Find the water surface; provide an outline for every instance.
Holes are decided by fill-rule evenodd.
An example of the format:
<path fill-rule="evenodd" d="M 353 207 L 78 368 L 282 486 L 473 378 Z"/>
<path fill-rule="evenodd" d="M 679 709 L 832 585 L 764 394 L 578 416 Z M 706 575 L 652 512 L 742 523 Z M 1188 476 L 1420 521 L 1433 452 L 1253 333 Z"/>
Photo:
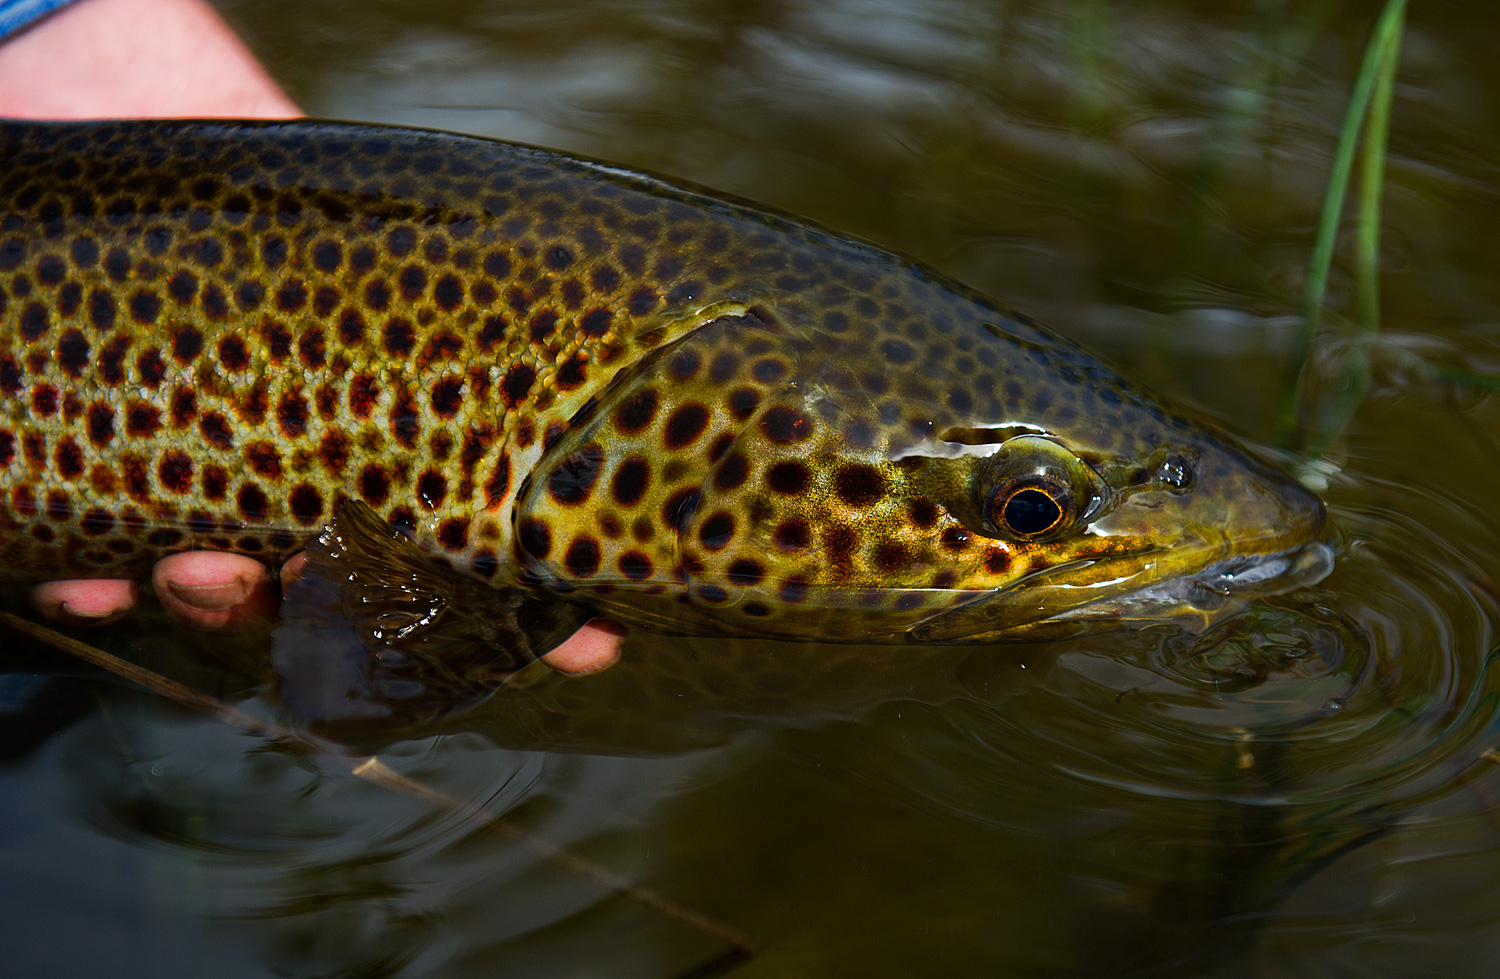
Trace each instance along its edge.
<path fill-rule="evenodd" d="M 1324 583 L 1262 604 L 1202 636 L 1153 631 L 1045 646 L 891 649 L 631 637 L 621 666 L 597 678 L 567 679 L 537 671 L 481 708 L 439 726 L 351 747 L 753 938 L 763 947 L 737 975 L 1294 976 L 1487 975 L 1500 947 L 1500 791 L 1496 647 L 1498 407 L 1482 386 L 1443 380 L 1432 370 L 1499 373 L 1500 63 L 1491 50 L 1500 12 L 1478 0 L 1412 5 L 1396 92 L 1382 254 L 1384 335 L 1373 351 L 1373 388 L 1322 459 L 1341 559 Z M 921 259 L 1029 313 L 1274 452 L 1278 409 L 1329 161 L 1376 4 L 908 0 L 528 3 L 226 0 L 220 7 L 312 114 L 447 128 L 537 143 L 676 175 L 790 210 Z M 99 677 L 51 652 L 15 643 L 0 693 L 0 936 L 15 974 L 152 976 L 676 976 L 723 955 L 726 946 L 433 805 L 354 778 L 336 755 L 303 755 Z M 145 616 L 96 638 L 104 646 L 270 718 L 264 634 L 209 642 Z M 1336 263 L 1311 391 L 1331 399 L 1342 384 L 1354 307 L 1347 240 Z"/>

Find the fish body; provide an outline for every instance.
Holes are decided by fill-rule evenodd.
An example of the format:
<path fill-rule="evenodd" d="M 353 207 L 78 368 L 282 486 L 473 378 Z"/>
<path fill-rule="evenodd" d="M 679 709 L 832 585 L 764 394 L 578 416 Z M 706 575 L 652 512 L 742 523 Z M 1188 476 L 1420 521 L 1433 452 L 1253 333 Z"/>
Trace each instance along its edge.
<path fill-rule="evenodd" d="M 164 553 L 210 547 L 276 561 L 317 541 L 345 556 L 408 545 L 366 525 L 327 537 L 343 501 L 394 528 L 451 573 L 504 594 L 594 611 L 663 631 L 856 641 L 984 641 L 1049 634 L 1146 610 L 1152 615 L 1301 566 L 1323 522 L 1322 503 L 1299 486 L 1058 336 L 929 269 L 871 245 L 692 187 L 545 150 L 450 134 L 337 122 L 0 123 L 0 551 L 7 579 L 141 575 Z"/>

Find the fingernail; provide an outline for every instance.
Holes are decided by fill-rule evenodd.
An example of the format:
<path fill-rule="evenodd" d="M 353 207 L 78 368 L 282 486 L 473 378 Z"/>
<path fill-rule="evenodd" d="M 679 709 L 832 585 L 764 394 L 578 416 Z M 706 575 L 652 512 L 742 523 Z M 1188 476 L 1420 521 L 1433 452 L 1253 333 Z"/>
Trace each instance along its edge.
<path fill-rule="evenodd" d="M 168 587 L 175 596 L 185 604 L 197 610 L 211 612 L 223 611 L 244 601 L 248 594 L 248 589 L 244 581 L 237 579 L 231 583 L 211 585 L 187 585 L 169 581 Z"/>
<path fill-rule="evenodd" d="M 108 618 L 119 613 L 120 609 L 92 610 L 80 610 L 65 602 L 60 604 L 60 611 L 64 614 L 75 619 L 90 620 L 98 620 Z"/>

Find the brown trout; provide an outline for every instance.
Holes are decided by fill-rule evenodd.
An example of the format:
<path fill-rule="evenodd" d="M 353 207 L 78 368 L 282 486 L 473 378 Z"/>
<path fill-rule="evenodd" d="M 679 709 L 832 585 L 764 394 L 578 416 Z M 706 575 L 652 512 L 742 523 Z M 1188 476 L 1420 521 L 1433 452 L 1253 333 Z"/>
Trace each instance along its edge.
<path fill-rule="evenodd" d="M 658 631 L 860 642 L 983 641 L 1071 634 L 1091 624 L 1201 613 L 1239 592 L 1283 588 L 1327 569 L 1319 499 L 1058 336 L 927 268 L 862 242 L 682 184 L 544 150 L 457 135 L 333 122 L 172 122 L 0 123 L 0 552 L 8 579 L 142 575 L 160 555 L 199 547 L 241 552 L 274 562 L 310 544 L 370 643 L 428 659 L 423 642 L 471 634 L 483 648 L 462 671 L 502 675 L 547 649 L 595 612 Z"/>

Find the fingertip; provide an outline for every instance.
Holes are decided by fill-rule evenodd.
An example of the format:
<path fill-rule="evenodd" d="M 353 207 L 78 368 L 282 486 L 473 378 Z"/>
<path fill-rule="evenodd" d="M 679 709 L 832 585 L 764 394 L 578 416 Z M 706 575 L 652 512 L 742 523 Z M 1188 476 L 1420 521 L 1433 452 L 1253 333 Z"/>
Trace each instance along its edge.
<path fill-rule="evenodd" d="M 307 562 L 307 553 L 303 551 L 294 555 L 283 564 L 279 572 L 279 576 L 282 587 L 284 588 L 301 579 L 305 570 Z"/>
<path fill-rule="evenodd" d="M 206 551 L 193 551 L 171 555 L 157 562 L 152 574 L 152 584 L 161 605 L 173 618 L 198 628 L 217 630 L 273 616 L 279 599 L 279 589 L 269 570 L 258 561 L 243 555 Z"/>
<path fill-rule="evenodd" d="M 608 619 L 593 619 L 583 626 L 562 644 L 540 658 L 555 670 L 571 675 L 586 675 L 600 672 L 613 666 L 619 659 L 626 628 Z"/>
<path fill-rule="evenodd" d="M 33 586 L 30 592 L 31 602 L 40 614 L 52 621 L 74 626 L 101 625 L 113 622 L 136 604 L 139 594 L 139 584 L 129 579 L 77 579 L 44 582 Z"/>

